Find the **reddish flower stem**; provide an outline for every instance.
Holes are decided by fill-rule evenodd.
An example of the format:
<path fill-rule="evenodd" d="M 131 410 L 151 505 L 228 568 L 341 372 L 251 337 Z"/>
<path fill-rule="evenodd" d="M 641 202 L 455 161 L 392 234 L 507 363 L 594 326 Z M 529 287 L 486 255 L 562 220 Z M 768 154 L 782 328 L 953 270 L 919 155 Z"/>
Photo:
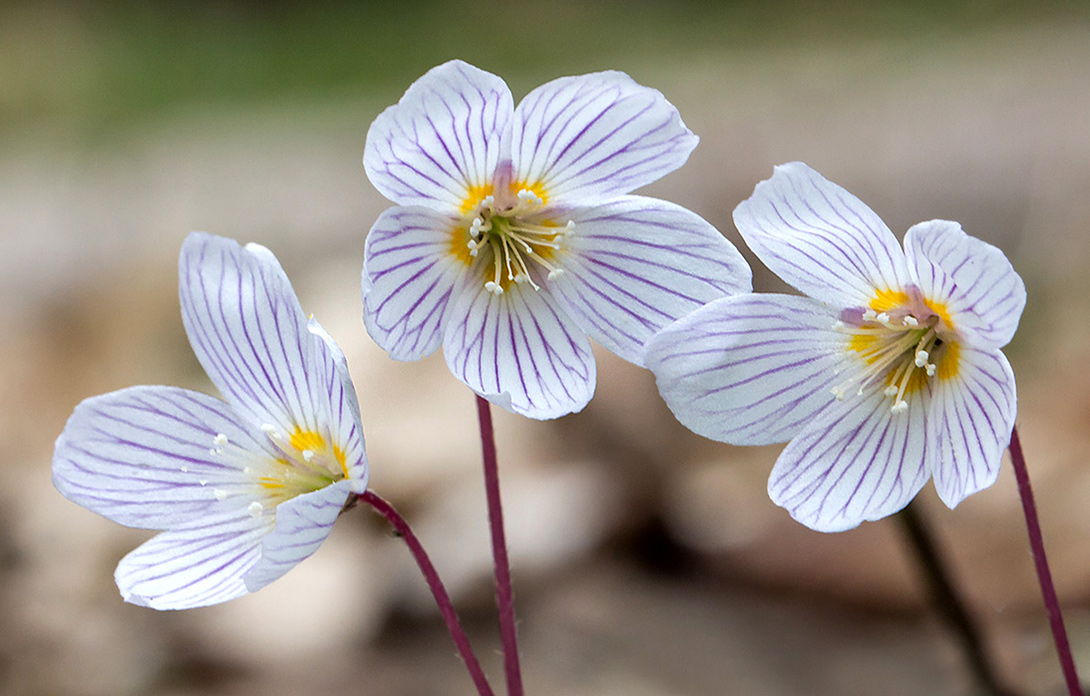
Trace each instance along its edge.
<path fill-rule="evenodd" d="M 1046 555 L 1034 498 L 1016 426 L 1012 431 L 1009 448 L 1018 486 L 1034 561 L 1058 656 L 1070 696 L 1083 696 L 1064 623 L 1058 598 L 1054 586 Z"/>
<path fill-rule="evenodd" d="M 356 497 L 361 501 L 369 505 L 386 519 L 405 542 L 421 570 L 427 583 L 433 594 L 445 621 L 449 632 L 467 668 L 480 696 L 495 696 L 473 651 L 467 636 L 461 626 L 450 598 L 437 572 L 418 539 L 402 516 L 385 500 L 369 490 Z"/>
<path fill-rule="evenodd" d="M 496 594 L 505 669 L 509 696 L 524 696 L 517 642 L 517 633 L 510 570 L 505 537 L 495 441 L 489 401 L 477 395 L 477 410 L 482 444 L 484 477 L 494 560 Z"/>

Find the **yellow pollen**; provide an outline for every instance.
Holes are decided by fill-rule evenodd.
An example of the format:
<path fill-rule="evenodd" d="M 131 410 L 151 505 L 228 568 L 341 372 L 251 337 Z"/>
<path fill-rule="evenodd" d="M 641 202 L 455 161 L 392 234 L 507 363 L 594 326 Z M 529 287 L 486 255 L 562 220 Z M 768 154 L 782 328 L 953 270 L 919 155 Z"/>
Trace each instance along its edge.
<path fill-rule="evenodd" d="M 924 301 L 927 307 L 936 314 L 949 330 L 954 330 L 954 326 L 947 308 L 943 303 L 925 299 Z"/>
<path fill-rule="evenodd" d="M 461 213 L 466 214 L 476 209 L 482 202 L 485 198 L 493 193 L 493 185 L 489 183 L 479 186 L 469 186 L 465 197 L 460 207 Z"/>
<path fill-rule="evenodd" d="M 317 452 L 325 450 L 327 445 L 325 439 L 320 433 L 313 431 L 305 431 L 297 427 L 291 436 L 289 443 L 292 447 L 301 452 L 305 450 L 309 450 L 313 452 Z"/>
<path fill-rule="evenodd" d="M 940 379 L 944 380 L 954 378 L 958 374 L 960 355 L 960 348 L 958 343 L 954 342 L 948 342 L 944 344 L 945 348 L 945 353 L 937 366 L 936 376 Z"/>
<path fill-rule="evenodd" d="M 548 198 L 544 184 L 540 182 L 531 183 L 523 181 L 524 182 L 513 182 L 510 186 L 511 193 L 517 195 L 519 191 L 528 190 L 532 192 L 541 200 L 543 205 L 547 204 Z"/>
<path fill-rule="evenodd" d="M 870 307 L 877 312 L 882 312 L 901 307 L 908 303 L 910 299 L 908 295 L 902 291 L 892 290 L 878 290 L 875 296 L 870 302 Z"/>

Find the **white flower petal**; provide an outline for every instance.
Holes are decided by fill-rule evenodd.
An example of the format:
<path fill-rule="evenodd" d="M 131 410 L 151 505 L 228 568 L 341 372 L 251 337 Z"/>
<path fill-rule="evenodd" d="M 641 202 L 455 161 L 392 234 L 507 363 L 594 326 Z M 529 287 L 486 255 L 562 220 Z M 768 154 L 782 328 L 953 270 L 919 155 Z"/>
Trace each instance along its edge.
<path fill-rule="evenodd" d="M 343 354 L 331 352 L 326 339 L 309 331 L 307 320 L 287 278 L 273 254 L 255 243 L 242 248 L 233 240 L 193 232 L 184 243 L 179 264 L 182 317 L 193 348 L 203 367 L 227 400 L 258 427 L 272 426 L 288 437 L 297 429 L 344 438 L 335 445 L 362 458 L 362 434 L 341 366 Z M 358 471 L 361 462 L 355 460 L 349 464 Z"/>
<path fill-rule="evenodd" d="M 997 350 L 983 351 L 960 345 L 957 374 L 951 377 L 935 380 L 927 432 L 928 442 L 933 443 L 931 467 L 939 497 L 952 508 L 969 495 L 992 485 L 997 479 L 1003 452 L 1009 444 L 1016 413 L 1016 391 L 1014 374 L 1005 356 Z"/>
<path fill-rule="evenodd" d="M 261 542 L 261 558 L 242 578 L 249 592 L 254 592 L 282 576 L 289 570 L 315 552 L 330 532 L 350 494 L 353 482 L 344 480 L 325 488 L 290 499 L 280 504 L 275 511 L 275 527 Z"/>
<path fill-rule="evenodd" d="M 592 337 L 610 351 L 636 364 L 642 364 L 645 344 L 658 330 L 714 299 L 751 290 L 751 271 L 739 251 L 710 224 L 684 207 L 650 198 L 629 195 L 598 206 L 573 210 L 574 232 L 564 238 L 556 263 L 565 271 L 547 284 Z"/>
<path fill-rule="evenodd" d="M 878 290 L 901 290 L 909 278 L 903 252 L 889 228 L 873 211 L 853 195 L 799 161 L 777 166 L 771 178 L 758 184 L 753 195 L 734 210 L 734 220 L 746 243 L 770 270 L 807 295 L 842 308 L 867 306 Z"/>
<path fill-rule="evenodd" d="M 711 439 L 742 445 L 767 444 L 789 440 L 835 401 L 830 389 L 839 381 L 836 373 L 844 367 L 845 335 L 832 330 L 835 318 L 829 309 L 811 298 L 764 294 L 733 296 L 714 301 L 659 332 L 647 345 L 646 364 L 656 377 L 660 393 L 679 421 L 695 432 Z"/>
<path fill-rule="evenodd" d="M 1024 283 L 1000 249 L 966 234 L 957 222 L 934 220 L 915 225 L 906 234 L 904 245 L 908 260 L 924 296 L 945 305 L 959 333 L 968 337 L 973 345 L 980 348 L 1000 348 L 1009 342 L 1017 329 L 1026 300 Z"/>
<path fill-rule="evenodd" d="M 210 516 L 156 536 L 124 557 L 117 567 L 115 578 L 122 595 L 127 602 L 162 610 L 186 609 L 221 603 L 244 595 L 247 591 L 241 577 L 258 561 L 260 539 L 270 531 L 272 524 L 271 518 L 255 518 L 242 509 L 230 513 Z"/>
<path fill-rule="evenodd" d="M 77 504 L 123 525 L 151 529 L 165 529 L 187 523 L 213 512 L 219 505 L 213 491 L 249 484 L 249 478 L 237 468 L 237 461 L 212 452 L 216 436 L 224 436 L 231 446 L 258 453 L 267 452 L 224 401 L 192 391 L 168 387 L 134 387 L 84 400 L 75 410 L 56 443 L 53 460 L 53 482 L 60 493 Z"/>
<path fill-rule="evenodd" d="M 465 201 L 471 188 L 490 184 L 500 161 L 507 159 L 513 101 L 509 88 L 500 78 L 455 59 L 432 69 L 413 84 L 397 104 L 388 108 L 375 119 L 368 131 L 363 162 L 370 181 L 385 197 L 401 205 L 419 205 L 445 212 L 457 211 Z"/>
<path fill-rule="evenodd" d="M 596 378 L 595 364 L 586 333 L 559 308 L 557 301 L 544 291 L 536 291 L 528 285 L 511 284 L 502 295 L 496 296 L 475 282 L 456 300 L 444 339 L 444 354 L 452 373 L 479 394 L 512 412 L 538 419 L 550 419 L 581 410 L 592 397 Z"/>
<path fill-rule="evenodd" d="M 890 413 L 891 399 L 875 386 L 862 396 L 849 396 L 816 415 L 812 423 L 789 443 L 778 459 L 769 480 L 769 495 L 775 503 L 787 509 L 797 521 L 815 530 L 829 532 L 851 529 L 864 521 L 880 519 L 902 509 L 925 484 L 928 472 L 925 462 L 931 443 L 925 441 L 925 398 L 908 399 L 908 411 L 897 414 Z"/>
<path fill-rule="evenodd" d="M 369 334 L 394 360 L 417 360 L 434 352 L 442 341 L 443 320 L 452 298 L 465 281 L 467 266 L 454 255 L 452 234 L 455 223 L 451 218 L 420 207 L 395 207 L 384 211 L 372 228 L 366 243 L 363 277 L 364 321 Z"/>
<path fill-rule="evenodd" d="M 516 181 L 542 185 L 550 198 L 567 203 L 607 195 L 625 194 L 658 179 L 681 166 L 699 141 L 683 123 L 676 109 L 656 90 L 640 85 L 621 72 L 604 72 L 554 80 L 534 89 L 517 107 L 514 119 L 512 153 Z"/>

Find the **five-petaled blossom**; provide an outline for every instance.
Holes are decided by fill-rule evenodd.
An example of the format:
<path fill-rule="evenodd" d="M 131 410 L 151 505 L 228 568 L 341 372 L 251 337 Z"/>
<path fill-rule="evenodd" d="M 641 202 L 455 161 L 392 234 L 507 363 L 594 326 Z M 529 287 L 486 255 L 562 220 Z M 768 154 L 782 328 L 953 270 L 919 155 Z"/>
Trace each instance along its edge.
<path fill-rule="evenodd" d="M 78 405 L 57 441 L 53 461 L 53 484 L 69 499 L 122 525 L 164 531 L 124 557 L 116 570 L 115 579 L 126 601 L 159 609 L 184 609 L 227 601 L 267 585 L 318 549 L 348 500 L 366 489 L 368 473 L 358 406 L 342 352 L 314 319 L 307 320 L 280 264 L 268 249 L 196 232 L 187 238 L 180 253 L 180 300 L 185 327 L 196 356 L 227 401 L 189 390 L 163 386 L 133 387 L 89 399 Z"/>
<path fill-rule="evenodd" d="M 809 297 L 761 294 L 716 300 L 664 330 L 649 343 L 646 360 L 657 378 L 661 394 L 680 421 L 701 435 L 734 444 L 751 445 L 790 441 L 776 463 L 768 484 L 770 497 L 805 525 L 821 531 L 840 531 L 899 511 L 933 476 L 939 497 L 950 507 L 996 480 L 1003 450 L 1008 446 L 1016 412 L 1014 374 L 1000 349 L 1013 338 L 1025 303 L 1024 285 L 1001 250 L 965 234 L 958 223 L 940 220 L 918 223 L 906 233 L 903 251 L 886 225 L 862 202 L 802 163 L 779 166 L 734 213 L 735 223 L 749 246 L 769 268 Z"/>
<path fill-rule="evenodd" d="M 443 346 L 450 371 L 477 393 L 513 412 L 544 420 L 580 410 L 592 397 L 596 376 L 588 335 L 620 357 L 641 365 L 646 341 L 658 330 L 712 299 L 749 290 L 751 274 L 739 252 L 711 225 L 689 210 L 660 200 L 626 194 L 682 166 L 698 141 L 660 92 L 639 85 L 622 72 L 607 72 L 557 79 L 534 90 L 515 108 L 510 90 L 500 78 L 457 60 L 431 69 L 375 120 L 367 134 L 364 162 L 368 177 L 378 190 L 397 205 L 380 215 L 367 239 L 362 277 L 365 323 L 372 338 L 396 360 L 416 360 Z"/>

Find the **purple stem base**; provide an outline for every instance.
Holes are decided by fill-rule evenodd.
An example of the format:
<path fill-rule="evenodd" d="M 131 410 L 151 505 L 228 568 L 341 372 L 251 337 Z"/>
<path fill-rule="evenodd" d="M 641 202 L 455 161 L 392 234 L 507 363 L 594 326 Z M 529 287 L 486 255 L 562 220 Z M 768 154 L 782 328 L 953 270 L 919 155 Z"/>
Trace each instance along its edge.
<path fill-rule="evenodd" d="M 1012 431 L 1009 449 L 1021 499 L 1036 570 L 1059 659 L 1068 691 L 1070 696 L 1083 696 L 1063 619 L 1058 598 L 1056 593 L 1046 555 L 1035 502 L 1016 426 Z"/>

